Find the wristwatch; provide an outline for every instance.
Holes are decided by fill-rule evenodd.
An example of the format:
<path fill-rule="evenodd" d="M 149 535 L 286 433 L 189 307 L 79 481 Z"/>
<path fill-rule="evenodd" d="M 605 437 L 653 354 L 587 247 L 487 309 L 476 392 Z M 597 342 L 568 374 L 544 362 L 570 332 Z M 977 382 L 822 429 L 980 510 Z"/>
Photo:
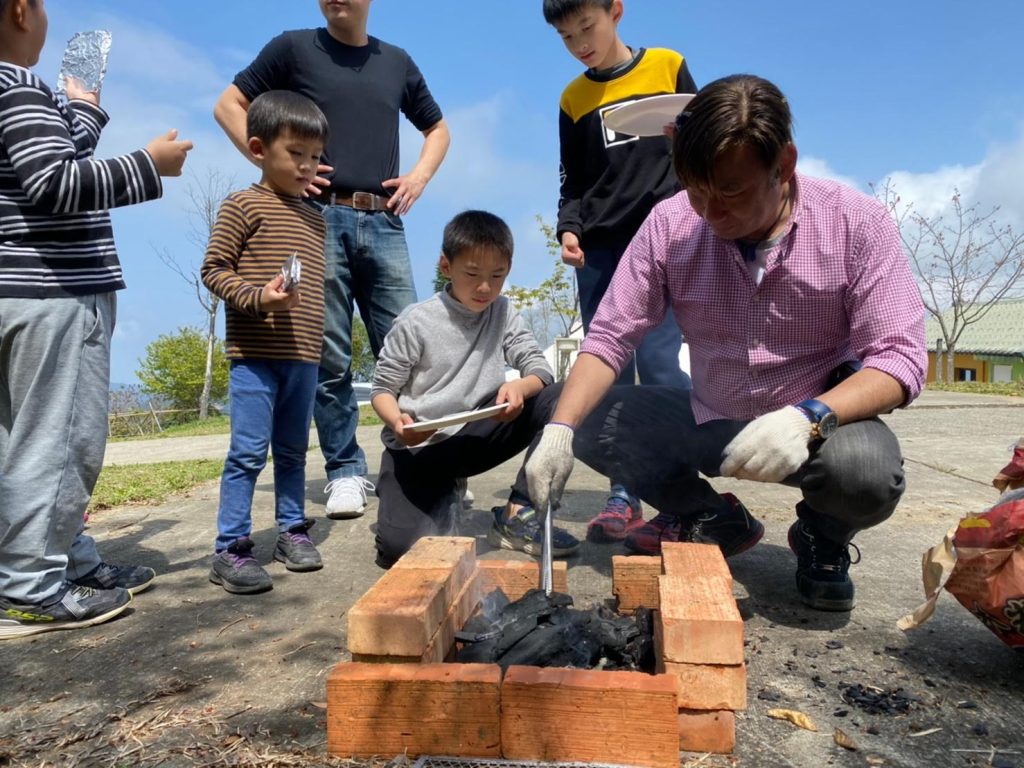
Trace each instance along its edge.
<path fill-rule="evenodd" d="M 826 440 L 834 433 L 838 426 L 838 417 L 827 405 L 816 399 L 808 399 L 794 406 L 805 414 L 812 424 L 811 440 Z"/>

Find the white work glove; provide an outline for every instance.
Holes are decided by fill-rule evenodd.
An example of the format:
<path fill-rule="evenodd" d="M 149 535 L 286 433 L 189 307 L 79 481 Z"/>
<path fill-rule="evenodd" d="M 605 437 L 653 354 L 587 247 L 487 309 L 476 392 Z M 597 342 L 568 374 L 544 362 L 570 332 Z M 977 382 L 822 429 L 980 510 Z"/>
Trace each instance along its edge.
<path fill-rule="evenodd" d="M 810 421 L 803 411 L 793 406 L 786 407 L 761 416 L 751 422 L 725 447 L 720 471 L 722 475 L 763 482 L 780 482 L 800 468 L 808 459 L 812 426 Z"/>
<path fill-rule="evenodd" d="M 546 514 L 549 502 L 553 507 L 557 507 L 573 467 L 574 459 L 572 449 L 574 430 L 566 424 L 550 423 L 545 426 L 540 440 L 526 464 L 525 468 L 530 498 L 536 510 L 541 517 Z"/>

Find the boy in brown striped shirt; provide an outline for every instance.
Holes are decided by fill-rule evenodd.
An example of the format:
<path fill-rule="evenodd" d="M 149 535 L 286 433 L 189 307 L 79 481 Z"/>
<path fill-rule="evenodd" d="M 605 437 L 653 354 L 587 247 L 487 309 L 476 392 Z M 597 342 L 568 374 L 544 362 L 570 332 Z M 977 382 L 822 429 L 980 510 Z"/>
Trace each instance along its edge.
<path fill-rule="evenodd" d="M 312 524 L 304 515 L 305 465 L 322 341 L 324 317 L 324 223 L 320 211 L 302 197 L 315 175 L 328 131 L 326 118 L 312 100 L 291 91 L 267 91 L 254 100 L 247 115 L 248 148 L 254 161 L 262 168 L 261 182 L 227 197 L 218 213 L 200 275 L 206 287 L 226 302 L 226 352 L 231 361 L 229 385 L 231 441 L 221 480 L 218 528 L 210 580 L 232 593 L 247 594 L 272 589 L 272 578 L 253 556 L 251 507 L 256 478 L 266 464 L 268 445 L 274 454 L 275 515 L 279 533 L 273 557 L 293 572 L 321 569 L 321 557 L 307 534 Z M 293 253 L 301 263 L 300 283 L 289 287 L 280 268 Z"/>

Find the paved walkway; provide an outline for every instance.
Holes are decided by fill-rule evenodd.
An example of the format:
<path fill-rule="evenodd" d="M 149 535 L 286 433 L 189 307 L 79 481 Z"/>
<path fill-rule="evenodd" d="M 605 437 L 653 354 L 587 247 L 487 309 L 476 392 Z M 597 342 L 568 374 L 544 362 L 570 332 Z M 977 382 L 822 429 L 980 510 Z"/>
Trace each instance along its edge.
<path fill-rule="evenodd" d="M 730 561 L 746 632 L 750 707 L 737 718 L 739 766 L 865 766 L 949 766 L 990 765 L 990 747 L 1020 754 L 996 756 L 1024 768 L 1024 664 L 954 600 L 945 595 L 931 624 L 907 635 L 895 628 L 896 619 L 921 602 L 920 555 L 965 513 L 984 510 L 997 498 L 988 481 L 1008 460 L 1012 443 L 1024 433 L 1024 400 L 929 393 L 911 408 L 885 417 L 902 441 L 909 489 L 892 520 L 857 537 L 863 559 L 853 569 L 859 603 L 851 614 L 825 614 L 804 609 L 797 600 L 793 579 L 794 560 L 785 542 L 797 493 L 789 488 L 739 481 L 715 481 L 716 488 L 735 491 L 767 526 L 763 543 Z M 307 494 L 325 569 L 312 574 L 293 574 L 270 562 L 275 590 L 252 598 L 231 596 L 206 581 L 217 506 L 217 483 L 211 482 L 159 506 L 123 508 L 95 514 L 91 526 L 107 559 L 151 564 L 161 574 L 158 587 L 136 598 L 133 615 L 87 630 L 52 634 L 2 645 L 4 675 L 0 676 L 0 763 L 14 737 L 41 743 L 35 752 L 22 745 L 16 753 L 29 764 L 70 764 L 66 755 L 128 730 L 123 749 L 146 748 L 118 762 L 85 761 L 81 764 L 139 764 L 139 755 L 163 755 L 156 747 L 178 740 L 204 741 L 207 765 L 221 749 L 311 754 L 311 766 L 324 755 L 324 680 L 331 666 L 345 658 L 345 612 L 381 573 L 372 563 L 375 504 L 357 521 L 329 521 L 322 516 L 324 475 L 317 451 L 310 453 Z M 225 455 L 227 436 L 111 443 L 106 461 L 114 463 Z M 470 481 L 477 507 L 463 518 L 462 533 L 477 537 L 479 557 L 523 556 L 491 551 L 485 541 L 490 506 L 502 502 L 518 464 L 512 462 Z M 578 605 L 610 597 L 610 557 L 622 547 L 588 544 L 570 561 L 569 587 Z M 603 504 L 606 480 L 577 464 L 557 522 L 582 537 L 588 520 Z M 839 685 L 842 681 L 902 690 L 920 699 L 919 708 L 900 718 L 866 714 L 841 701 Z M 254 502 L 255 538 L 260 559 L 267 562 L 274 543 L 272 475 L 261 477 Z M 765 716 L 772 707 L 794 708 L 810 715 L 820 730 L 811 733 Z M 375 473 L 380 453 L 379 427 L 365 427 L 358 433 Z M 833 727 L 840 727 L 859 744 L 859 752 L 846 752 L 832 742 Z M 160 765 L 194 765 L 186 748 Z M 69 746 L 60 740 L 73 724 L 84 740 Z M 642 729 L 643 712 L 623 712 Z M 700 767 L 731 765 L 710 757 Z"/>

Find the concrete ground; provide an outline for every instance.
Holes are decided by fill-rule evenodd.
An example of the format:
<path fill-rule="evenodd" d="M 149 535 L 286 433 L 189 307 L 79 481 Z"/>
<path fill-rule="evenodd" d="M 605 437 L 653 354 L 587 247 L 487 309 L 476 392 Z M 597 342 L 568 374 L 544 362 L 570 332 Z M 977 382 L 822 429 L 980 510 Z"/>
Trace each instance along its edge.
<path fill-rule="evenodd" d="M 756 548 L 730 561 L 748 641 L 749 708 L 737 716 L 737 749 L 731 758 L 684 755 L 681 763 L 708 766 L 1024 766 L 1024 659 L 1007 648 L 949 595 L 944 595 L 930 624 L 905 635 L 894 622 L 921 601 L 920 558 L 965 513 L 984 510 L 997 499 L 989 479 L 1009 458 L 1012 444 L 1024 431 L 1024 402 L 1013 398 L 926 393 L 913 407 L 885 417 L 902 442 L 909 488 L 892 520 L 857 537 L 863 560 L 851 570 L 858 589 L 858 606 L 850 614 L 825 614 L 803 608 L 797 598 L 786 534 L 798 495 L 793 489 L 738 481 L 715 481 L 718 490 L 733 490 L 764 523 L 767 535 Z M 136 598 L 132 612 L 103 626 L 3 643 L 0 647 L 0 765 L 324 765 L 324 678 L 332 666 L 345 658 L 345 611 L 381 574 L 372 561 L 375 506 L 354 522 L 323 519 L 323 470 L 316 450 L 310 454 L 307 494 L 325 569 L 311 574 L 293 574 L 271 562 L 275 590 L 253 597 L 233 597 L 206 580 L 219 489 L 214 481 L 159 506 L 125 507 L 95 515 L 90 526 L 107 560 L 152 565 L 160 575 L 158 586 Z M 226 436 L 121 442 L 108 446 L 108 464 L 224 456 Z M 491 551 L 485 541 L 489 507 L 503 502 L 517 462 L 469 480 L 476 508 L 465 516 L 462 534 L 477 536 L 479 557 L 525 556 Z M 622 547 L 587 544 L 570 562 L 569 587 L 579 606 L 610 597 L 610 557 Z M 557 522 L 583 538 L 587 521 L 603 504 L 606 480 L 577 464 Z M 917 697 L 917 708 L 902 716 L 866 714 L 841 700 L 839 683 L 860 683 Z M 274 545 L 272 477 L 267 473 L 257 487 L 254 514 L 258 554 L 266 562 Z M 768 708 L 804 711 L 818 725 L 815 733 L 766 717 Z M 374 472 L 379 454 L 379 427 L 359 429 Z M 852 737 L 859 749 L 849 752 L 832 742 L 836 726 Z M 636 738 L 643 739 L 643 712 L 622 712 L 637 723 Z"/>

